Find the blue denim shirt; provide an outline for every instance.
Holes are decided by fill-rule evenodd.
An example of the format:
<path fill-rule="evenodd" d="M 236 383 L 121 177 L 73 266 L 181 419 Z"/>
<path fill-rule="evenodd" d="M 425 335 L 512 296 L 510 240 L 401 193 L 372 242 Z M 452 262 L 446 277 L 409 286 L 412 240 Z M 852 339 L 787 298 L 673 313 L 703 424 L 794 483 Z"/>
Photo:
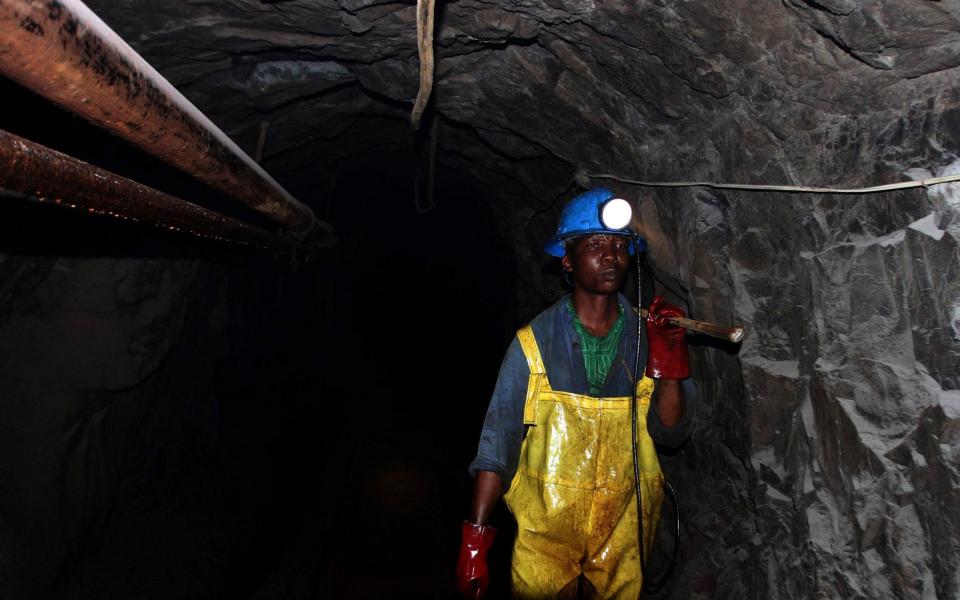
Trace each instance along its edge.
<path fill-rule="evenodd" d="M 515 335 L 506 353 L 489 406 L 480 439 L 478 453 L 468 469 L 473 476 L 478 471 L 492 471 L 503 479 L 504 491 L 508 488 L 516 472 L 524 433 L 523 413 L 530 368 Z M 569 311 L 565 308 L 566 296 L 536 317 L 531 323 L 552 388 L 588 396 L 590 389 L 578 338 Z M 632 394 L 633 373 L 637 334 L 637 316 L 624 296 L 618 295 L 626 319 L 617 352 L 602 388 L 601 397 L 628 396 Z M 684 381 L 685 409 L 683 419 L 672 428 L 662 425 L 653 404 L 647 415 L 647 429 L 655 442 L 668 447 L 677 447 L 688 437 L 697 400 L 697 386 L 689 379 Z M 647 347 L 645 329 L 641 335 L 640 375 L 645 367 Z"/>

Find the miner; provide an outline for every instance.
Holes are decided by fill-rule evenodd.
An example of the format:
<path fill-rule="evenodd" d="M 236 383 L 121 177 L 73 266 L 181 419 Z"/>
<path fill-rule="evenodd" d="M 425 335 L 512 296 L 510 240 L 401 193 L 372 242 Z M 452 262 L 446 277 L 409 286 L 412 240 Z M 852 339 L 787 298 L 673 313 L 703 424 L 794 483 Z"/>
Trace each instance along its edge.
<path fill-rule="evenodd" d="M 565 278 L 572 284 L 572 291 L 520 329 L 507 350 L 487 412 L 477 454 L 469 469 L 475 480 L 472 513 L 464 523 L 456 574 L 459 591 L 467 598 L 482 598 L 489 582 L 486 557 L 496 535 L 488 520 L 501 494 L 517 522 L 518 531 L 512 554 L 512 591 L 516 598 L 587 597 L 637 599 L 643 582 L 642 556 L 649 558 L 663 493 L 663 480 L 654 442 L 675 448 L 689 435 L 690 405 L 696 389 L 690 382 L 686 331 L 668 321 L 683 314 L 680 309 L 655 296 L 644 328 L 638 328 L 638 313 L 621 293 L 631 256 L 644 250 L 646 243 L 629 229 L 631 205 L 601 187 L 578 195 L 564 207 L 556 236 L 544 248 L 548 254 L 561 258 Z M 627 217 L 614 214 L 626 207 Z M 646 364 L 639 378 L 637 364 Z"/>

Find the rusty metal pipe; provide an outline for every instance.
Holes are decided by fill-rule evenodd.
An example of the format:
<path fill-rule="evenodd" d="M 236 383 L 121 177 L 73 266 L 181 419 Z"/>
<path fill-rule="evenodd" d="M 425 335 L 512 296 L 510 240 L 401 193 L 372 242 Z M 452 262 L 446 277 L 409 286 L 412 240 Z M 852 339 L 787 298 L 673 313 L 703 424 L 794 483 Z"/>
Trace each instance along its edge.
<path fill-rule="evenodd" d="M 0 73 L 55 103 L 106 129 L 161 160 L 195 177 L 231 198 L 257 210 L 300 237 L 308 235 L 320 245 L 333 244 L 332 227 L 316 218 L 310 208 L 297 201 L 101 20 L 81 0 L 0 0 Z"/>
<path fill-rule="evenodd" d="M 151 224 L 170 230 L 187 232 L 199 237 L 224 241 L 283 252 L 291 251 L 294 245 L 293 241 L 143 185 L 46 147 L 0 130 L 0 187 L 33 196 L 42 201 L 124 220 Z"/>

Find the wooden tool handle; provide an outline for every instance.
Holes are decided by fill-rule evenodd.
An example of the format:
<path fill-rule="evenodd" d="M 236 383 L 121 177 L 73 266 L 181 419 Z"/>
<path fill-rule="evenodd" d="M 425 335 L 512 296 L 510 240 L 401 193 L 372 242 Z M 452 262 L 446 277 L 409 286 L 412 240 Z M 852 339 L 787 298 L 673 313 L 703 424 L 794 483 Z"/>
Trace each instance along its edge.
<path fill-rule="evenodd" d="M 669 319 L 670 323 L 693 332 L 705 334 L 714 337 L 727 340 L 734 343 L 740 342 L 745 334 L 745 329 L 741 326 L 728 327 L 702 321 L 686 318 L 676 317 Z M 648 309 L 641 309 L 640 314 L 641 318 L 648 318 Z"/>

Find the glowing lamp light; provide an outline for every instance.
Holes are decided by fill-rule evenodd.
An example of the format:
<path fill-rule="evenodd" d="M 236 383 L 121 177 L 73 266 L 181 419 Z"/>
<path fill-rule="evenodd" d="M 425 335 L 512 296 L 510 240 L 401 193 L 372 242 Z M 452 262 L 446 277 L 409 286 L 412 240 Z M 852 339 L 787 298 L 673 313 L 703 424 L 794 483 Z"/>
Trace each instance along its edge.
<path fill-rule="evenodd" d="M 630 224 L 632 217 L 632 208 L 629 202 L 620 198 L 613 198 L 602 205 L 600 214 L 601 222 L 607 229 L 614 230 L 622 230 Z"/>

